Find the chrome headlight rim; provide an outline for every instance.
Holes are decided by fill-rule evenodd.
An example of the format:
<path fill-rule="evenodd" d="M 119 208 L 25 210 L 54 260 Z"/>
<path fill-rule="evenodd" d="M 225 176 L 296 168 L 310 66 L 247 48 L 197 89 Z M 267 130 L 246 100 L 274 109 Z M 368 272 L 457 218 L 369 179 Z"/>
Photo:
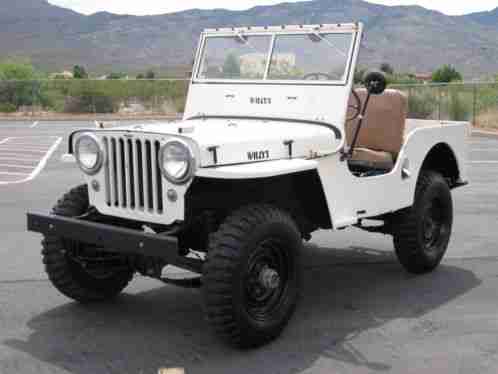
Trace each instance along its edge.
<path fill-rule="evenodd" d="M 93 133 L 88 132 L 82 134 L 76 139 L 74 147 L 75 155 L 78 165 L 82 171 L 86 174 L 91 176 L 97 174 L 101 169 L 104 163 L 104 156 L 105 158 L 103 147 L 101 142 L 99 138 Z M 98 151 L 97 156 L 97 160 L 95 164 L 92 168 L 88 168 L 81 163 L 80 158 L 80 148 L 79 146 L 81 141 L 86 138 L 90 138 L 97 146 Z"/>
<path fill-rule="evenodd" d="M 169 140 L 161 146 L 158 159 L 159 167 L 163 176 L 171 183 L 175 185 L 183 185 L 187 183 L 193 179 L 196 170 L 196 166 L 195 157 L 193 152 L 189 144 L 181 139 L 176 138 Z M 187 170 L 184 175 L 180 178 L 176 178 L 168 173 L 164 166 L 164 154 L 168 147 L 175 144 L 183 147 L 187 150 L 188 154 L 188 166 Z"/>

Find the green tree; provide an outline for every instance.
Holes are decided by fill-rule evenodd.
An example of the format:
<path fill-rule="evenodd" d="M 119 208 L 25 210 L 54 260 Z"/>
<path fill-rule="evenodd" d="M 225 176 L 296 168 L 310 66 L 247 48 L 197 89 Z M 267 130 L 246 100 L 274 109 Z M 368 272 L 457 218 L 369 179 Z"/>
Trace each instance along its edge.
<path fill-rule="evenodd" d="M 86 70 L 83 66 L 77 65 L 76 64 L 73 68 L 73 77 L 76 79 L 86 79 L 88 78 L 88 74 Z"/>
<path fill-rule="evenodd" d="M 432 81 L 438 83 L 449 83 L 455 81 L 460 81 L 462 80 L 462 76 L 453 66 L 449 65 L 444 65 L 433 73 L 432 77 Z"/>
<path fill-rule="evenodd" d="M 39 78 L 33 66 L 29 63 L 25 62 L 10 61 L 0 62 L 0 80 L 8 81 L 17 80 L 21 81 L 33 80 Z"/>
<path fill-rule="evenodd" d="M 225 60 L 223 67 L 223 77 L 226 78 L 239 78 L 241 74 L 240 63 L 238 57 L 233 54 L 229 54 Z"/>
<path fill-rule="evenodd" d="M 3 108 L 8 108 L 10 112 L 16 110 L 22 106 L 30 106 L 36 103 L 43 103 L 43 99 L 41 91 L 41 86 L 38 80 L 40 77 L 31 64 L 27 62 L 19 61 L 6 61 L 0 63 L 0 102 Z"/>
<path fill-rule="evenodd" d="M 141 80 L 145 79 L 145 77 L 143 73 L 139 73 L 136 77 L 137 80 Z"/>
<path fill-rule="evenodd" d="M 150 70 L 148 70 L 145 75 L 145 78 L 149 80 L 152 80 L 156 78 L 156 75 L 154 71 Z"/>
<path fill-rule="evenodd" d="M 395 74 L 394 73 L 394 68 L 388 63 L 382 63 L 380 67 L 380 70 L 386 74 L 391 75 Z"/>

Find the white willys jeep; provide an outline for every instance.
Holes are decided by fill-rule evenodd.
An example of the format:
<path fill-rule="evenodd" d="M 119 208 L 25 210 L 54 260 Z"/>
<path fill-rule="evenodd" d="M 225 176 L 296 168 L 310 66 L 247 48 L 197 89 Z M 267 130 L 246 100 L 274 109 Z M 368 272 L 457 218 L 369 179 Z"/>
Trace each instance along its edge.
<path fill-rule="evenodd" d="M 237 346 L 258 346 L 278 336 L 294 312 L 299 292 L 299 256 L 303 255 L 303 239 L 310 240 L 312 232 L 321 229 L 339 230 L 352 226 L 393 236 L 396 255 L 407 272 L 428 273 L 438 266 L 449 244 L 453 215 L 451 190 L 466 184 L 466 152 L 469 123 L 407 120 L 407 98 L 396 90 L 387 90 L 384 75 L 374 72 L 366 76 L 363 89 L 353 89 L 353 78 L 362 39 L 363 24 L 324 25 L 210 29 L 201 35 L 183 121 L 73 132 L 68 145 L 85 177 L 87 183 L 71 190 L 57 203 L 50 215 L 28 213 L 28 229 L 44 234 L 42 254 L 47 273 L 55 287 L 69 297 L 84 302 L 105 300 L 121 293 L 136 272 L 171 284 L 201 288 L 207 318 L 218 334 Z M 185 279 L 165 277 L 163 269 L 170 264 L 199 275 Z"/>

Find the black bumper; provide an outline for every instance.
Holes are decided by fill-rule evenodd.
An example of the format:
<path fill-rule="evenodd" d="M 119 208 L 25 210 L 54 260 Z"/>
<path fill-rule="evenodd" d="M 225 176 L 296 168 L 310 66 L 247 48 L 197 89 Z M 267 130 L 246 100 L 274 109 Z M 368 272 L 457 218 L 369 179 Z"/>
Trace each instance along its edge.
<path fill-rule="evenodd" d="M 184 257 L 179 254 L 179 249 L 178 240 L 173 237 L 147 233 L 141 231 L 71 218 L 53 215 L 46 215 L 27 213 L 27 226 L 28 230 L 48 235 L 56 236 L 79 241 L 91 244 L 97 245 L 104 251 L 115 253 L 161 258 L 169 264 L 173 265 L 199 273 L 202 273 L 202 261 Z"/>

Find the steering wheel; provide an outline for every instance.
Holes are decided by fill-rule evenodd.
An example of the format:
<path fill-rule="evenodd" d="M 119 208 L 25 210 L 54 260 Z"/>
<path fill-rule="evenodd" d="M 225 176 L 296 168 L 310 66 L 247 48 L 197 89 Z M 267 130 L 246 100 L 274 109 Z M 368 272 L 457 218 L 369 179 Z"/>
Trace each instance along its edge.
<path fill-rule="evenodd" d="M 327 80 L 336 80 L 330 75 L 325 73 L 319 72 L 314 72 L 316 73 L 311 73 L 304 75 L 302 79 L 307 80 L 320 80 L 320 77 L 324 77 Z"/>
<path fill-rule="evenodd" d="M 354 98 L 355 102 L 356 103 L 348 104 L 348 109 L 351 109 L 354 111 L 352 116 L 347 117 L 347 122 L 352 121 L 356 119 L 360 114 L 362 109 L 362 103 L 360 98 L 358 94 L 354 88 L 352 91 L 352 97 Z M 349 114 L 349 110 L 348 111 Z"/>

